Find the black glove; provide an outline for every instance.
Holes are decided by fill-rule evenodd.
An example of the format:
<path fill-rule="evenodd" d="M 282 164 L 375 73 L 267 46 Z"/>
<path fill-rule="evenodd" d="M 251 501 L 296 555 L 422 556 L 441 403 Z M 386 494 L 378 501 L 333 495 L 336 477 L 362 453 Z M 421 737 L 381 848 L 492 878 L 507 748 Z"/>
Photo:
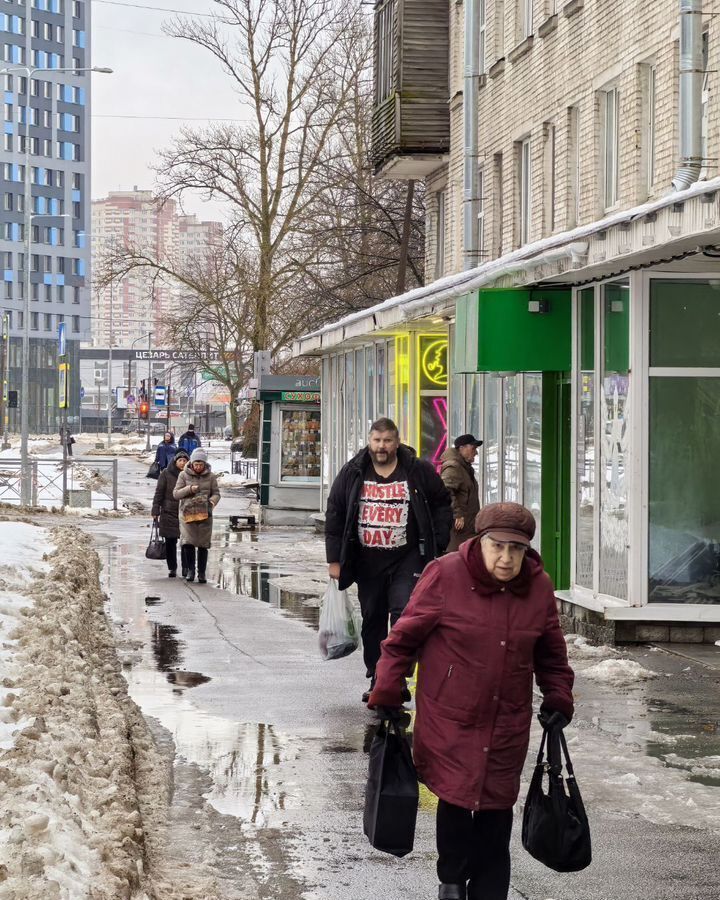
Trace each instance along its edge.
<path fill-rule="evenodd" d="M 560 712 L 541 709 L 538 715 L 538 719 L 542 727 L 547 731 L 562 730 L 568 725 L 570 720 Z"/>

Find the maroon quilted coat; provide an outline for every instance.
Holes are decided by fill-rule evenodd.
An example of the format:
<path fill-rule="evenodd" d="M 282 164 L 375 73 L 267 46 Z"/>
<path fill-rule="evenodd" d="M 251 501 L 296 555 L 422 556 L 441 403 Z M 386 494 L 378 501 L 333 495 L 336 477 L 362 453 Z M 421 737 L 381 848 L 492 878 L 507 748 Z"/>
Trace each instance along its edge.
<path fill-rule="evenodd" d="M 414 657 L 418 656 L 417 714 L 413 738 L 415 761 L 421 781 L 441 799 L 470 810 L 512 808 L 518 796 L 521 772 L 526 758 L 532 714 L 533 672 L 543 695 L 543 708 L 573 717 L 573 672 L 568 664 L 565 640 L 560 628 L 552 584 L 537 553 L 529 550 L 519 576 L 505 585 L 492 577 L 484 566 L 478 537 L 426 567 L 406 608 L 382 646 L 382 656 L 376 670 L 376 686 L 370 697 L 371 706 L 400 706 L 402 679 Z"/>

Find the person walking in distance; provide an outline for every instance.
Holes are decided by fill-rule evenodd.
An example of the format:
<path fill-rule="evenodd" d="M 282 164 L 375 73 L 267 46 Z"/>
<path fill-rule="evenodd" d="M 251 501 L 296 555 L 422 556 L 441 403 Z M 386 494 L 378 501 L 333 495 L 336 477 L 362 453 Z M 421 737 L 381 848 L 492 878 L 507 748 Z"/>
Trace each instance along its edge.
<path fill-rule="evenodd" d="M 178 451 L 173 433 L 165 432 L 162 443 L 159 443 L 156 449 L 155 461 L 159 466 L 161 472 L 167 468 Z M 188 451 L 184 451 L 188 454 Z"/>
<path fill-rule="evenodd" d="M 574 716 L 573 672 L 569 665 L 553 587 L 539 555 L 529 546 L 537 527 L 531 511 L 516 503 L 495 503 L 482 508 L 475 521 L 477 536 L 426 568 L 401 619 L 384 642 L 375 687 L 368 702 L 384 719 L 400 708 L 407 664 L 419 656 L 416 720 L 413 735 L 413 753 L 420 780 L 439 798 L 436 820 L 440 900 L 507 900 L 510 881 L 510 842 L 514 806 L 527 753 L 533 709 L 533 675 L 542 694 L 539 719 L 547 729 L 563 729 Z"/>
<path fill-rule="evenodd" d="M 475 536 L 474 522 L 480 508 L 478 485 L 472 465 L 477 455 L 477 448 L 483 444 L 471 434 L 465 434 L 455 439 L 453 447 L 449 447 L 441 457 L 441 477 L 451 496 L 454 521 L 447 552 L 457 551 L 461 544 Z"/>
<path fill-rule="evenodd" d="M 178 448 L 185 450 L 188 454 L 192 454 L 194 450 L 202 446 L 200 438 L 195 431 L 193 424 L 189 424 L 187 430 L 183 433 L 178 441 Z"/>
<path fill-rule="evenodd" d="M 196 572 L 196 555 L 198 582 L 202 584 L 206 583 L 206 572 L 209 549 L 211 545 L 213 522 L 213 512 L 220 499 L 220 494 L 217 478 L 209 467 L 206 450 L 197 447 L 190 456 L 190 462 L 180 474 L 173 492 L 173 498 L 179 501 L 180 534 L 181 542 L 186 554 L 184 558 L 187 566 L 186 580 L 190 582 L 194 581 Z"/>
<path fill-rule="evenodd" d="M 179 476 L 189 461 L 189 456 L 184 450 L 178 450 L 170 462 L 161 472 L 158 479 L 152 503 L 152 517 L 158 523 L 160 536 L 165 539 L 167 553 L 166 557 L 169 577 L 174 579 L 177 574 L 177 544 L 180 537 L 179 508 L 179 502 L 174 498 L 173 493 Z M 185 558 L 187 554 L 186 550 L 181 545 L 181 557 L 182 573 L 184 578 L 188 567 Z"/>
<path fill-rule="evenodd" d="M 375 668 L 380 655 L 380 646 L 388 633 L 388 617 L 392 626 L 398 620 L 425 565 L 443 553 L 448 542 L 452 517 L 450 498 L 439 476 L 429 462 L 418 459 L 413 449 L 400 444 L 398 429 L 392 420 L 383 417 L 372 425 L 367 446 L 342 468 L 333 484 L 328 498 L 325 523 L 326 555 L 330 577 L 337 580 L 341 590 L 357 582 L 362 618 L 362 637 L 366 676 L 371 679 L 370 689 L 362 695 L 365 703 L 375 683 Z M 405 687 L 404 699 L 410 698 Z"/>

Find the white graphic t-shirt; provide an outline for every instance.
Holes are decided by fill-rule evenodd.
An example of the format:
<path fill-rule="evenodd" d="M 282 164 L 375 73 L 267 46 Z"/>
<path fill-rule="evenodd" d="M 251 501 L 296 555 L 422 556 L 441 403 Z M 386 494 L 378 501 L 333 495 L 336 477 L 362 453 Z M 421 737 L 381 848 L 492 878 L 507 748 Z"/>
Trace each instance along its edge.
<path fill-rule="evenodd" d="M 381 478 L 371 469 L 366 476 L 360 495 L 358 525 L 358 535 L 361 548 L 366 551 L 371 550 L 388 551 L 405 549 L 408 545 L 408 528 L 410 516 L 410 496 L 408 484 L 404 471 L 397 469 L 386 479 Z"/>

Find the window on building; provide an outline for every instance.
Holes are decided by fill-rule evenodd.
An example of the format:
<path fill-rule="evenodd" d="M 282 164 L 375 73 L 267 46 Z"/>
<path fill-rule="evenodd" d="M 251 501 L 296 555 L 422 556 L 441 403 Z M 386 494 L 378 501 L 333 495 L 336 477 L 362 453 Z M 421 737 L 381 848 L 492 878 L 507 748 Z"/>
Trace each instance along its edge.
<path fill-rule="evenodd" d="M 521 246 L 529 242 L 531 231 L 532 189 L 531 144 L 529 137 L 516 143 L 516 183 L 517 205 L 517 245 Z"/>
<path fill-rule="evenodd" d="M 443 190 L 436 193 L 436 220 L 435 237 L 436 241 L 435 248 L 435 278 L 441 277 L 445 272 L 445 253 L 446 231 L 446 192 Z"/>
<path fill-rule="evenodd" d="M 48 273 L 52 273 L 52 256 L 48 255 L 44 255 L 44 272 Z"/>
<path fill-rule="evenodd" d="M 40 256 L 37 254 L 31 254 L 31 271 L 36 274 L 39 270 L 40 264 Z"/>
<path fill-rule="evenodd" d="M 82 13 L 81 8 L 81 3 L 77 0 L 73 0 L 72 7 L 72 12 L 73 18 L 80 18 Z"/>
<path fill-rule="evenodd" d="M 5 134 L 4 137 L 4 149 L 9 152 L 12 152 L 13 148 L 12 139 L 12 135 Z"/>
<path fill-rule="evenodd" d="M 13 81 L 13 75 L 9 74 L 3 74 L 3 82 L 4 90 L 8 92 L 12 92 L 14 88 Z"/>
<path fill-rule="evenodd" d="M 39 313 L 35 312 L 31 312 L 30 325 L 31 330 L 36 331 L 39 329 Z"/>
<path fill-rule="evenodd" d="M 80 315 L 72 315 L 72 333 L 80 333 Z"/>
<path fill-rule="evenodd" d="M 643 162 L 645 187 L 648 193 L 652 190 L 656 176 L 656 67 L 652 65 L 646 65 L 642 67 L 643 111 Z"/>
<path fill-rule="evenodd" d="M 478 172 L 478 219 L 477 242 L 477 264 L 482 263 L 486 255 L 485 250 L 485 175 L 484 171 L 481 167 Z"/>
<path fill-rule="evenodd" d="M 31 297 L 32 301 L 39 301 L 40 294 L 39 287 L 40 287 L 38 283 L 32 283 L 31 288 Z"/>
<path fill-rule="evenodd" d="M 12 211 L 14 207 L 14 195 L 11 193 L 4 193 L 4 210 L 8 211 Z"/>
<path fill-rule="evenodd" d="M 52 325 L 52 314 L 45 313 L 44 316 L 44 329 L 46 332 L 50 332 L 53 330 Z"/>
<path fill-rule="evenodd" d="M 496 153 L 493 158 L 492 207 L 492 244 L 491 251 L 494 258 L 502 257 L 503 249 L 504 203 L 503 157 L 502 153 Z"/>
<path fill-rule="evenodd" d="M 52 302 L 52 285 L 44 285 L 44 292 L 45 296 L 44 298 L 46 302 Z"/>
<path fill-rule="evenodd" d="M 39 20 L 33 18 L 31 21 L 31 34 L 33 38 L 40 38 L 40 24 Z"/>
<path fill-rule="evenodd" d="M 543 205 L 544 219 L 544 235 L 552 234 L 557 226 L 556 194 L 557 190 L 556 159 L 556 128 L 554 124 L 547 122 L 544 128 L 544 136 L 545 140 L 544 147 L 544 201 Z"/>
<path fill-rule="evenodd" d="M 74 172 L 72 175 L 72 188 L 75 190 L 81 190 L 82 184 L 82 177 L 80 173 Z"/>
<path fill-rule="evenodd" d="M 603 138 L 602 142 L 603 152 L 603 175 L 604 183 L 603 198 L 605 210 L 617 205 L 619 194 L 619 92 L 616 86 L 603 91 L 602 101 L 603 109 Z"/>
<path fill-rule="evenodd" d="M 57 285 L 57 303 L 65 303 L 65 289 L 63 285 Z"/>
<path fill-rule="evenodd" d="M 73 288 L 73 304 L 80 304 L 80 287 L 76 285 Z"/>
<path fill-rule="evenodd" d="M 4 298 L 7 300 L 13 299 L 13 283 L 10 281 L 5 281 L 4 284 L 5 285 L 4 292 Z"/>
<path fill-rule="evenodd" d="M 519 16 L 519 36 L 520 40 L 524 40 L 533 34 L 533 6 L 534 0 L 519 0 L 518 8 Z"/>
<path fill-rule="evenodd" d="M 376 44 L 376 103 L 381 103 L 390 97 L 394 91 L 393 64 L 394 28 L 396 4 L 394 0 L 388 0 L 376 11 L 376 32 L 375 36 Z"/>
<path fill-rule="evenodd" d="M 17 314 L 17 326 L 20 330 L 24 328 L 24 311 L 17 311 L 16 316 Z"/>
<path fill-rule="evenodd" d="M 484 75 L 487 69 L 486 64 L 486 39 L 487 35 L 486 24 L 486 18 L 487 8 L 486 0 L 479 0 L 479 72 Z"/>
<path fill-rule="evenodd" d="M 505 4 L 504 0 L 495 0 L 494 9 L 494 53 L 495 59 L 499 59 L 505 56 Z"/>

